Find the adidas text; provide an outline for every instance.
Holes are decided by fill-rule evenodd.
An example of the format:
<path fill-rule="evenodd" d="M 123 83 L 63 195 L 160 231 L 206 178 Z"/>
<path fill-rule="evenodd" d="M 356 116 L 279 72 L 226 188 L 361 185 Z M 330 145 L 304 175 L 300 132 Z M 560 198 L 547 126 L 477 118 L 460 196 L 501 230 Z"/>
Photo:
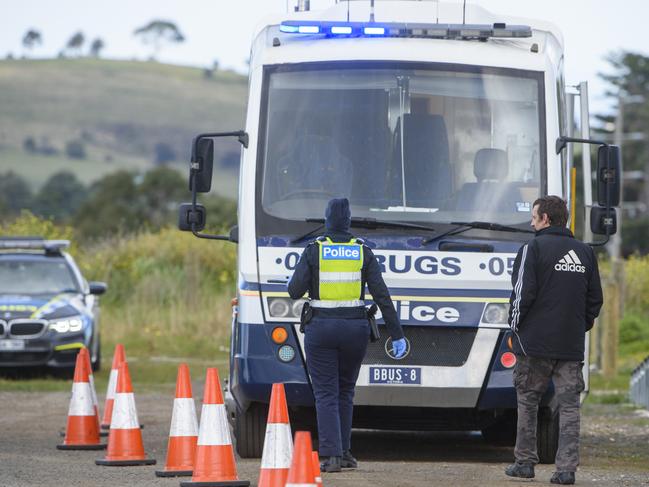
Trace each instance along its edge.
<path fill-rule="evenodd" d="M 585 266 L 576 264 L 561 263 L 557 263 L 554 267 L 556 271 L 564 271 L 584 273 L 586 272 L 586 270 Z"/>

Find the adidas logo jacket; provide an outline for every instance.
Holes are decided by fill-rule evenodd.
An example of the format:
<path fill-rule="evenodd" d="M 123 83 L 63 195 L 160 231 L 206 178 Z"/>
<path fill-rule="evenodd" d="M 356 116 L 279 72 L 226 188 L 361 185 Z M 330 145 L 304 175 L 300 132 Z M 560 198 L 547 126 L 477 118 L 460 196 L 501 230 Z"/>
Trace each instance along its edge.
<path fill-rule="evenodd" d="M 509 324 L 515 334 L 513 344 L 515 353 L 536 357 L 573 361 L 584 361 L 585 332 L 591 329 L 602 305 L 603 299 L 596 256 L 591 247 L 575 239 L 569 229 L 562 227 L 549 227 L 536 232 L 535 236 L 518 251 L 511 277 L 513 288 L 510 300 Z"/>

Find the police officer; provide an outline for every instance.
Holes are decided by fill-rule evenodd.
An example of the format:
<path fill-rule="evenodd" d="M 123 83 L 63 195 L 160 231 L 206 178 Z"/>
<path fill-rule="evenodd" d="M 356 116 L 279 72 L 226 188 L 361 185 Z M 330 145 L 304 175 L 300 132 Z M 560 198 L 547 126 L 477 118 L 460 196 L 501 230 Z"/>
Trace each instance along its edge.
<path fill-rule="evenodd" d="M 514 453 L 515 463 L 506 468 L 506 475 L 513 477 L 534 478 L 534 465 L 538 462 L 536 434 L 539 403 L 551 379 L 554 384 L 560 418 L 559 443 L 555 460 L 556 470 L 551 479 L 553 484 L 574 484 L 576 470 L 579 463 L 580 395 L 584 389 L 583 368 L 585 332 L 591 329 L 602 305 L 603 300 L 596 256 L 591 247 L 575 239 L 567 227 L 568 213 L 565 201 L 556 196 L 544 196 L 534 201 L 531 224 L 536 231 L 535 237 L 519 250 L 513 268 L 509 323 L 514 335 L 513 344 L 517 359 L 514 371 L 514 382 L 517 393 L 518 407 L 517 439 Z"/>
<path fill-rule="evenodd" d="M 287 288 L 292 299 L 299 299 L 308 291 L 313 315 L 305 330 L 305 352 L 316 403 L 321 469 L 326 472 L 339 472 L 343 468 L 357 468 L 357 462 L 350 451 L 354 388 L 366 350 L 370 332 L 364 301 L 364 290 L 366 284 L 375 302 L 379 307 L 393 341 L 393 354 L 398 358 L 405 354 L 406 344 L 402 329 L 379 266 L 371 250 L 350 233 L 351 217 L 348 199 L 331 199 L 325 213 L 325 235 L 306 246 Z"/>

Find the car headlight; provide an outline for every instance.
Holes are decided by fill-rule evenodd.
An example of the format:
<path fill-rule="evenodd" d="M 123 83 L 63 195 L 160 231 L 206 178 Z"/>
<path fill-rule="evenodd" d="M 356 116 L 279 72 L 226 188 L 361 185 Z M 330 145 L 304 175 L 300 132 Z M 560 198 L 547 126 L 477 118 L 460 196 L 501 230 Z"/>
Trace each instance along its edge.
<path fill-rule="evenodd" d="M 55 331 L 59 333 L 77 332 L 82 330 L 83 326 L 83 320 L 79 317 L 69 317 L 71 318 L 59 319 L 50 321 L 49 325 L 49 329 Z"/>
<path fill-rule="evenodd" d="M 510 307 L 509 303 L 489 303 L 485 308 L 482 317 L 481 322 L 491 324 L 508 324 L 509 307 Z"/>

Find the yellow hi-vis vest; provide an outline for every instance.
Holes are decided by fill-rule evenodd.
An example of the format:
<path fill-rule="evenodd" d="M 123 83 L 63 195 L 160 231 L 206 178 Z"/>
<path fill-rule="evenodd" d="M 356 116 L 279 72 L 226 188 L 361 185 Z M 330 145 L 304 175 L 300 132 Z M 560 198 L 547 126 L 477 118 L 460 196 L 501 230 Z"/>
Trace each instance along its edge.
<path fill-rule="evenodd" d="M 334 242 L 327 236 L 325 240 L 316 240 L 319 247 L 319 299 L 311 302 L 311 306 L 331 308 L 364 306 L 364 302 L 360 300 L 362 283 L 361 272 L 363 261 L 363 247 L 355 238 L 346 243 Z"/>

